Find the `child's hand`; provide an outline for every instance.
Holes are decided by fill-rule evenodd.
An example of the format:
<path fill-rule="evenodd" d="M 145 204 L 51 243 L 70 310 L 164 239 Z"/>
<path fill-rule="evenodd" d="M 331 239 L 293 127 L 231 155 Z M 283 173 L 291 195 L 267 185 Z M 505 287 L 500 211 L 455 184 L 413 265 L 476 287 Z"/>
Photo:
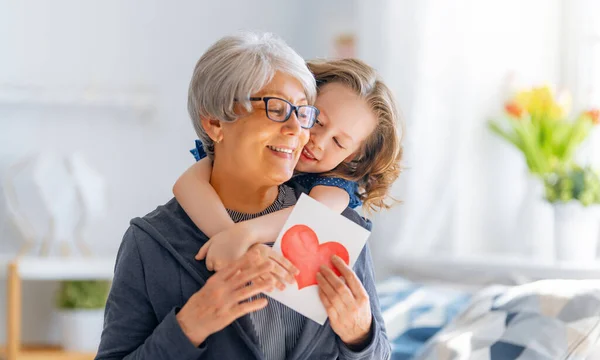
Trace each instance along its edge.
<path fill-rule="evenodd" d="M 295 284 L 295 276 L 300 272 L 291 262 L 280 254 L 275 252 L 271 247 L 260 243 L 258 233 L 252 230 L 252 227 L 244 223 L 238 223 L 227 230 L 220 232 L 205 243 L 199 251 L 195 258 L 198 260 L 206 259 L 206 265 L 209 270 L 214 271 L 219 271 L 228 267 L 227 266 L 243 256 L 250 249 L 259 249 L 260 256 L 271 261 L 273 266 L 270 271 L 270 275 L 261 277 L 266 281 L 271 281 L 277 288 L 281 290 L 285 289 L 286 284 Z"/>
<path fill-rule="evenodd" d="M 206 265 L 208 270 L 213 271 L 219 271 L 228 264 L 242 257 L 247 252 L 251 245 L 257 242 L 249 229 L 240 223 L 233 226 L 228 229 L 217 234 L 207 241 L 201 248 L 195 258 L 197 260 L 206 259 Z"/>

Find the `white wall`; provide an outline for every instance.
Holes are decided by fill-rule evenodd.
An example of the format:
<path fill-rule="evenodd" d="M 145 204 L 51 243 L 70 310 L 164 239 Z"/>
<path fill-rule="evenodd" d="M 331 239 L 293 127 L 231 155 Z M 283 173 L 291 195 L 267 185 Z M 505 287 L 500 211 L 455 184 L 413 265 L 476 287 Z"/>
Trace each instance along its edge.
<path fill-rule="evenodd" d="M 17 107 L 0 103 L 0 178 L 4 176 L 6 167 L 20 157 L 34 152 L 55 150 L 60 152 L 81 151 L 107 179 L 110 199 L 110 213 L 107 219 L 92 226 L 87 240 L 99 254 L 114 254 L 130 219 L 147 213 L 171 198 L 171 186 L 177 177 L 193 160 L 188 151 L 193 145 L 194 133 L 186 112 L 187 86 L 195 63 L 204 50 L 219 37 L 239 29 L 257 29 L 275 32 L 306 57 L 329 56 L 327 40 L 336 28 L 314 29 L 308 17 L 314 18 L 317 23 L 324 23 L 324 17 L 314 10 L 316 6 L 325 14 L 333 14 L 340 1 L 318 6 L 317 0 L 305 7 L 301 1 L 188 1 L 184 2 L 128 0 L 86 1 L 69 0 L 45 1 L 26 0 L 22 1 L 0 0 L 0 86 L 11 84 L 30 84 L 57 91 L 76 90 L 91 86 L 97 89 L 127 91 L 141 89 L 155 93 L 156 111 L 151 118 L 140 118 L 130 111 L 119 111 L 102 109 L 29 106 Z M 25 283 L 24 340 L 29 341 L 43 341 L 56 338 L 49 335 L 54 284 L 42 283 Z M 14 253 L 20 241 L 12 226 L 7 220 L 4 207 L 0 207 L 0 254 Z M 4 319 L 4 282 L 0 281 L 0 319 Z M 0 344 L 5 336 L 4 321 L 0 321 Z M 350 9 L 337 17 L 353 13 Z"/>

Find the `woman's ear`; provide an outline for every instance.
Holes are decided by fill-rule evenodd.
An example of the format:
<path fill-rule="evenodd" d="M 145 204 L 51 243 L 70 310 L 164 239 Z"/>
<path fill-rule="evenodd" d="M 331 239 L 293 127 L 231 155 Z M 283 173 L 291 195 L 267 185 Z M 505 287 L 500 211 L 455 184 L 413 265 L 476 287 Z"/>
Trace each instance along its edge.
<path fill-rule="evenodd" d="M 201 117 L 201 122 L 202 126 L 207 134 L 215 143 L 219 143 L 223 137 L 223 128 L 220 121 L 215 119 Z"/>

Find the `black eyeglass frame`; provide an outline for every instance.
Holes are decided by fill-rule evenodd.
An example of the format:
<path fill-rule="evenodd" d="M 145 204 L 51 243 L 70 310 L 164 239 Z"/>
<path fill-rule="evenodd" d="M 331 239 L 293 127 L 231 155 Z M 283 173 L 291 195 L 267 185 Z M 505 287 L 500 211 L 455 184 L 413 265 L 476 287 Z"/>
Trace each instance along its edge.
<path fill-rule="evenodd" d="M 320 113 L 319 109 L 311 105 L 301 105 L 297 106 L 286 100 L 278 97 L 251 97 L 247 100 L 254 101 L 263 101 L 265 104 L 265 113 L 269 119 L 275 122 L 282 123 L 287 121 L 291 116 L 292 112 L 294 112 L 299 120 L 299 108 L 307 107 L 315 110 L 315 114 L 314 118 L 310 124 L 310 126 L 304 126 L 301 124 L 300 126 L 305 129 L 309 129 L 314 126 Z M 268 102 L 273 99 L 280 100 L 290 105 L 290 109 L 286 115 L 283 120 L 275 119 L 271 118 L 269 114 L 268 107 Z"/>

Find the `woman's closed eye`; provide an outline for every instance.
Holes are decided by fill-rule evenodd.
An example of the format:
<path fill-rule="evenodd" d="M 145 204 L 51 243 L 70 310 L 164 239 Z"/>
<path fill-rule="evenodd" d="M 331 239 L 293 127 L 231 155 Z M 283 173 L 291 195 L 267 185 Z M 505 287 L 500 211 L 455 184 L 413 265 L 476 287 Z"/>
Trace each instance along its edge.
<path fill-rule="evenodd" d="M 271 109 L 271 108 L 267 111 L 272 114 L 278 116 L 283 116 L 284 114 L 284 110 L 282 109 Z"/>

